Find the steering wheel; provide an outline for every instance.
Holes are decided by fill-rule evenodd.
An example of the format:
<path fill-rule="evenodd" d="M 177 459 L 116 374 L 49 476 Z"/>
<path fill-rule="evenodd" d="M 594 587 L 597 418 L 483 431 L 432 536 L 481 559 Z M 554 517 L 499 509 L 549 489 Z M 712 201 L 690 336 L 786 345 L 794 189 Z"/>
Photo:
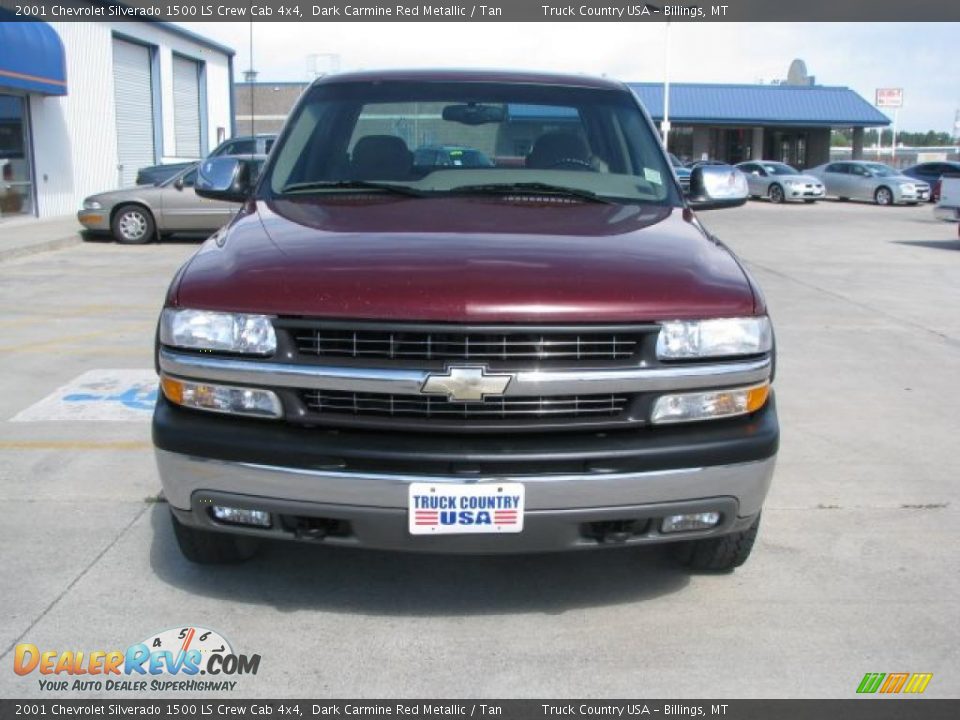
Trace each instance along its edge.
<path fill-rule="evenodd" d="M 596 170 L 589 161 L 577 158 L 569 157 L 567 158 L 562 158 L 548 166 L 546 169 L 559 169 L 565 166 L 572 169 L 590 170 L 588 171 L 596 172 Z"/>

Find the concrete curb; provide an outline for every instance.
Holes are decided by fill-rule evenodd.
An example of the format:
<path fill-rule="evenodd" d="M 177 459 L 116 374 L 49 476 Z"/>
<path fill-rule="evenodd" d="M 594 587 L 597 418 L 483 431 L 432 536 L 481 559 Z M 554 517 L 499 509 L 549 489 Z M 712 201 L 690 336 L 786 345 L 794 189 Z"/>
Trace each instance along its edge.
<path fill-rule="evenodd" d="M 82 239 L 79 232 L 70 236 L 4 249 L 0 249 L 0 262 L 8 261 L 13 259 L 38 253 L 57 250 L 81 243 Z"/>

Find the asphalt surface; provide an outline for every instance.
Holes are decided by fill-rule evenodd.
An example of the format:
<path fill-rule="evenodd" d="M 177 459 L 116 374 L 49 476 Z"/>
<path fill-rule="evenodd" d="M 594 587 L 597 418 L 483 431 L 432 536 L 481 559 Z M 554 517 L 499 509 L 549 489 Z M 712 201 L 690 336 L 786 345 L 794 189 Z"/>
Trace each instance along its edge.
<path fill-rule="evenodd" d="M 764 288 L 776 327 L 780 353 L 776 386 L 783 434 L 780 460 L 756 549 L 748 564 L 731 575 L 689 575 L 675 568 L 661 550 L 502 558 L 421 557 L 276 544 L 245 566 L 199 568 L 182 559 L 174 543 L 152 458 L 147 411 L 107 420 L 75 416 L 24 421 L 21 414 L 86 371 L 151 370 L 154 325 L 168 279 L 196 245 L 184 242 L 138 247 L 89 243 L 0 262 L 0 548 L 0 697 L 101 697 L 115 694 L 41 691 L 38 672 L 22 677 L 11 671 L 15 644 L 87 651 L 121 649 L 168 628 L 192 626 L 217 629 L 240 652 L 262 656 L 258 675 L 242 677 L 232 697 L 784 697 L 852 697 L 864 672 L 933 672 L 926 697 L 960 696 L 960 663 L 956 627 L 960 612 L 960 453 L 960 247 L 955 226 L 933 220 L 930 207 L 888 208 L 827 202 L 778 208 L 765 203 L 701 214 L 703 221 L 741 255 Z"/>

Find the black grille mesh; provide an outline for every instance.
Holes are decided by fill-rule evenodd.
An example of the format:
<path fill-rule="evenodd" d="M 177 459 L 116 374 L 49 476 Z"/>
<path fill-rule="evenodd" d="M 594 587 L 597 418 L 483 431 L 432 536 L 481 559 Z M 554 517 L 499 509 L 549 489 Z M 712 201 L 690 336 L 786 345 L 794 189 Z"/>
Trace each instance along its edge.
<path fill-rule="evenodd" d="M 321 390 L 307 390 L 302 393 L 304 402 L 310 411 L 324 415 L 330 414 L 375 417 L 386 417 L 512 420 L 528 418 L 539 419 L 607 418 L 619 416 L 626 408 L 629 398 L 623 395 L 552 396 L 546 397 L 494 397 L 475 402 L 457 402 L 438 395 L 402 395 Z"/>
<path fill-rule="evenodd" d="M 540 361 L 560 360 L 569 362 L 586 361 L 627 360 L 637 353 L 638 335 L 605 333 L 492 333 L 420 332 L 299 328 L 293 331 L 296 347 L 301 354 L 314 356 L 365 359 L 460 361 L 513 361 L 533 363 Z"/>

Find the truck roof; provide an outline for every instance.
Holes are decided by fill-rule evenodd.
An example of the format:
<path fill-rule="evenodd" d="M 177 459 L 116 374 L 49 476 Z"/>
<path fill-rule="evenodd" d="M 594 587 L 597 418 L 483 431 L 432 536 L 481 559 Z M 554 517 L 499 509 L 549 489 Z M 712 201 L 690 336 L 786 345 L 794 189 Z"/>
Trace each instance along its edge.
<path fill-rule="evenodd" d="M 625 90 L 625 85 L 618 81 L 578 74 L 567 74 L 532 71 L 521 71 L 490 69 L 399 69 L 354 71 L 325 76 L 316 80 L 314 84 L 342 83 L 386 81 L 445 82 L 478 82 L 523 84 L 527 83 L 613 90 Z"/>

